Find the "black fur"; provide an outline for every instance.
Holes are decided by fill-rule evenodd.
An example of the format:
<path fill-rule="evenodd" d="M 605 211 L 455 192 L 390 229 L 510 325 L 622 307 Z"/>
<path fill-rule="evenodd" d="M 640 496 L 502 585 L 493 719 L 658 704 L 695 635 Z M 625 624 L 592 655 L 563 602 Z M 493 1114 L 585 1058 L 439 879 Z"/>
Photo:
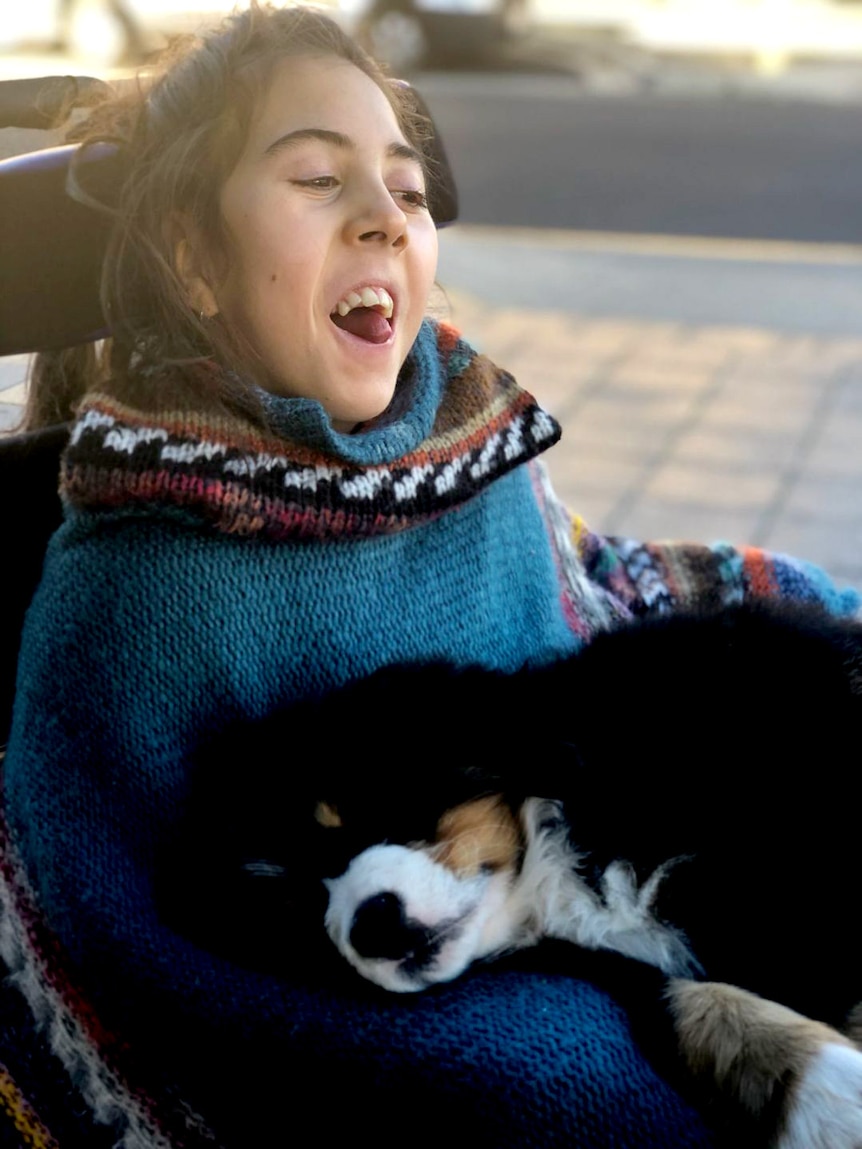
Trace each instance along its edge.
<path fill-rule="evenodd" d="M 321 879 L 338 873 L 370 843 L 428 841 L 442 811 L 475 796 L 501 792 L 515 811 L 529 795 L 561 799 L 572 840 L 585 857 L 584 876 L 595 891 L 608 864 L 625 858 L 640 881 L 673 859 L 655 904 L 655 915 L 684 934 L 705 978 L 741 986 L 839 1028 L 862 996 L 855 915 L 858 859 L 858 755 L 862 713 L 862 625 L 830 618 L 815 608 L 754 604 L 705 615 L 680 615 L 635 623 L 599 637 L 578 656 L 513 675 L 441 665 L 391 667 L 318 703 L 303 704 L 239 730 L 207 753 L 185 822 L 165 859 L 165 909 L 184 930 L 242 960 L 279 965 L 285 915 L 294 923 L 293 952 L 321 934 L 326 895 Z M 657 1025 L 666 978 L 653 972 L 626 980 L 625 964 L 610 958 L 604 970 L 592 959 L 580 968 L 623 1000 L 659 1061 L 670 1064 L 667 1018 Z M 555 946 L 529 955 L 534 966 L 553 953 L 552 966 L 580 970 L 573 947 Z M 245 928 L 224 941 L 224 899 L 244 913 Z M 336 805 L 344 825 L 325 829 L 313 816 L 320 800 Z M 276 877 L 259 877 L 248 862 L 267 861 Z"/>

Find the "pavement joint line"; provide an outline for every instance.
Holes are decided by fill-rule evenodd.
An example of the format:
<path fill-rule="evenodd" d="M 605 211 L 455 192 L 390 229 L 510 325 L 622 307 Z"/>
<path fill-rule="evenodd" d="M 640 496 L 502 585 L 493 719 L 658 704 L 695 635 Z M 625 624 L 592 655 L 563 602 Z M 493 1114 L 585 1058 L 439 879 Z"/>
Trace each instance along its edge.
<path fill-rule="evenodd" d="M 665 235 L 646 233 L 627 233 L 518 226 L 514 227 L 480 224 L 456 223 L 450 233 L 444 231 L 444 238 L 451 233 L 455 241 L 461 236 L 466 240 L 569 251 L 604 251 L 636 256 L 657 256 L 682 259 L 710 259 L 737 262 L 756 262 L 862 266 L 862 245 L 700 236 Z"/>
<path fill-rule="evenodd" d="M 631 332 L 614 354 L 609 356 L 600 363 L 596 364 L 586 380 L 576 389 L 570 399 L 558 405 L 557 416 L 563 426 L 570 422 L 574 424 L 576 419 L 591 400 L 599 396 L 608 389 L 609 383 L 614 374 L 637 350 L 637 344 L 641 337 L 639 333 Z"/>
<path fill-rule="evenodd" d="M 822 432 L 839 391 L 843 389 L 854 374 L 853 365 L 849 365 L 828 375 L 820 392 L 819 398 L 791 457 L 782 471 L 775 496 L 760 511 L 752 533 L 752 545 L 763 545 L 784 514 L 794 489 L 798 486 L 805 468 L 805 464 Z"/>
<path fill-rule="evenodd" d="M 606 518 L 607 533 L 618 533 L 619 527 L 628 515 L 633 514 L 644 495 L 649 484 L 663 466 L 673 459 L 675 450 L 683 436 L 703 422 L 705 414 L 741 359 L 741 353 L 737 351 L 726 359 L 714 370 L 709 384 L 699 392 L 686 417 L 674 425 L 668 427 L 659 445 L 644 461 L 637 480 L 622 492 L 608 512 Z"/>

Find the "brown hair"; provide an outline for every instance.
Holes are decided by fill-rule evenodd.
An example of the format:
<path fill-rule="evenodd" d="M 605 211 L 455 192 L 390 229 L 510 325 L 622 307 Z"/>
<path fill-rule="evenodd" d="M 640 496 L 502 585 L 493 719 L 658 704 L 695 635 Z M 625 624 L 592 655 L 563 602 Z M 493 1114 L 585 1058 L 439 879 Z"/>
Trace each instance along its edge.
<path fill-rule="evenodd" d="M 153 70 L 94 108 L 76 134 L 82 143 L 81 158 L 88 146 L 109 141 L 120 148 L 127 166 L 118 202 L 110 208 L 114 221 L 103 267 L 101 297 L 112 335 L 97 355 L 92 349 L 36 357 L 24 425 L 44 425 L 47 413 L 58 414 L 57 398 L 45 394 L 61 380 L 66 417 L 87 388 L 110 377 L 112 392 L 143 407 L 163 406 L 179 398 L 205 406 L 254 409 L 249 387 L 240 380 L 261 381 L 262 365 L 253 348 L 239 342 L 238 336 L 218 319 L 204 319 L 193 311 L 174 264 L 178 219 L 191 220 L 206 249 L 217 259 L 226 252 L 218 198 L 225 181 L 239 159 L 250 124 L 278 64 L 288 57 L 334 56 L 348 61 L 372 79 L 385 94 L 407 139 L 423 154 L 430 126 L 413 104 L 408 90 L 390 81 L 382 69 L 328 15 L 308 7 L 277 8 L 251 0 L 250 8 L 233 14 L 201 38 L 176 42 L 157 62 Z M 210 371 L 204 376 L 194 365 L 211 356 L 234 369 L 219 393 Z M 106 211 L 106 205 L 92 204 L 79 164 L 72 164 L 71 194 Z"/>

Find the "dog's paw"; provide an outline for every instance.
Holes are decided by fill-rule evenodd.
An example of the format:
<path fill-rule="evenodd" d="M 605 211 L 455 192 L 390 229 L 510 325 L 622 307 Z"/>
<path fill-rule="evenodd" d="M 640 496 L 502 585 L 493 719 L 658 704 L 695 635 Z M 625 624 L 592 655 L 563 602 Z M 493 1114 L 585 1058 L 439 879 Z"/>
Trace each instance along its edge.
<path fill-rule="evenodd" d="M 758 1130 L 759 1143 L 768 1144 L 773 1149 L 862 1149 L 862 1053 L 837 1030 L 735 986 L 718 983 L 697 983 L 676 979 L 669 982 L 668 1001 L 685 1066 L 722 1122 L 737 1124 L 740 1130 Z"/>
<path fill-rule="evenodd" d="M 788 1113 L 784 1127 L 776 1143 L 776 1149 L 862 1149 L 862 1054 L 850 1046 L 836 1043 L 825 1043 L 814 1053 L 788 1098 Z"/>

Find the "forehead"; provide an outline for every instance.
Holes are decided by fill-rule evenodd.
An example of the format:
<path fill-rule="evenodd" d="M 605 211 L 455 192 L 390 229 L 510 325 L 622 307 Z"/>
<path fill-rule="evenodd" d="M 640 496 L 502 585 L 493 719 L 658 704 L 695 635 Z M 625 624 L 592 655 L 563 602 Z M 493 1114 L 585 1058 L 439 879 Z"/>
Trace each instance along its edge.
<path fill-rule="evenodd" d="M 253 119 L 246 151 L 265 149 L 281 136 L 292 131 L 320 128 L 346 135 L 354 144 L 387 147 L 394 142 L 406 142 L 390 100 L 373 80 L 350 62 L 335 56 L 287 58 L 275 66 L 271 79 Z"/>

